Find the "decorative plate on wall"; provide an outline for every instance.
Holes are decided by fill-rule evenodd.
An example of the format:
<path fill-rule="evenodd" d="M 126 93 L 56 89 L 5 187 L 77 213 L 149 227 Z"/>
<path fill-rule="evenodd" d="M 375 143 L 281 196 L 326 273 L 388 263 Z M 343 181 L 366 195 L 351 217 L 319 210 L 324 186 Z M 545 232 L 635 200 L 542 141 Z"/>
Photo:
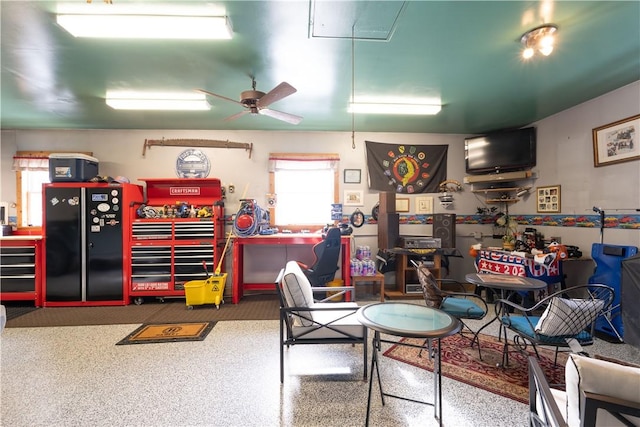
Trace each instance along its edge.
<path fill-rule="evenodd" d="M 176 173 L 179 178 L 205 178 L 209 175 L 210 169 L 210 162 L 206 155 L 202 151 L 195 149 L 189 149 L 181 152 L 176 161 Z"/>

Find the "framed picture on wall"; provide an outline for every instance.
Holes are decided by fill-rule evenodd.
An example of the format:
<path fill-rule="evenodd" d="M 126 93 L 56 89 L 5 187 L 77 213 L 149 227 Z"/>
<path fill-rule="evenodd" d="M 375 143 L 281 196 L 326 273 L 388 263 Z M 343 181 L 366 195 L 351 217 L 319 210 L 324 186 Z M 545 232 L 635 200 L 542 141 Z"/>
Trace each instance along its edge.
<path fill-rule="evenodd" d="M 594 161 L 594 166 L 597 167 L 640 159 L 640 115 L 636 115 L 625 119 L 596 128 L 592 130 L 593 139 Z"/>
<path fill-rule="evenodd" d="M 536 204 L 538 213 L 559 213 L 561 209 L 561 185 L 555 186 L 536 187 Z"/>
<path fill-rule="evenodd" d="M 361 170 L 359 169 L 345 169 L 344 172 L 344 183 L 361 183 Z"/>
<path fill-rule="evenodd" d="M 408 198 L 396 198 L 396 212 L 409 212 L 410 208 L 410 199 Z"/>
<path fill-rule="evenodd" d="M 344 192 L 344 203 L 343 201 L 344 206 L 363 206 L 363 191 L 354 191 L 348 190 Z"/>
<path fill-rule="evenodd" d="M 415 202 L 416 202 L 415 209 L 417 214 L 433 214 L 433 197 L 416 197 Z"/>

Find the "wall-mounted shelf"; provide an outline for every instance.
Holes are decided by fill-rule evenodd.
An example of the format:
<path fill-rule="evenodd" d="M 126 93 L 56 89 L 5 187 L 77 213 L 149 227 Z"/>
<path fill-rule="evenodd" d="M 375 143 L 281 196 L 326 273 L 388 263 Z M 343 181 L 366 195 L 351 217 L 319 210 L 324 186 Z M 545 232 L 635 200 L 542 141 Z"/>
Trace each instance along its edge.
<path fill-rule="evenodd" d="M 514 172 L 508 172 L 497 174 L 477 175 L 473 175 L 465 176 L 463 182 L 467 184 L 505 182 L 512 182 L 524 180 L 537 178 L 536 174 L 531 171 L 518 171 Z"/>
<path fill-rule="evenodd" d="M 517 194 L 519 191 L 526 190 L 528 191 L 533 187 L 529 186 L 523 187 L 512 187 L 496 188 L 476 189 L 472 190 L 472 193 L 481 194 L 485 194 L 485 202 L 490 204 L 509 203 L 515 203 L 519 201 Z M 500 197 L 495 197 L 496 195 L 500 195 Z"/>
<path fill-rule="evenodd" d="M 510 204 L 518 202 L 521 199 L 516 195 L 523 190 L 530 191 L 532 187 L 529 182 L 537 178 L 536 174 L 530 171 L 521 171 L 499 174 L 466 176 L 464 182 L 473 186 L 471 192 L 477 194 L 484 194 L 486 204 Z M 516 185 L 523 181 L 528 181 L 526 185 Z"/>

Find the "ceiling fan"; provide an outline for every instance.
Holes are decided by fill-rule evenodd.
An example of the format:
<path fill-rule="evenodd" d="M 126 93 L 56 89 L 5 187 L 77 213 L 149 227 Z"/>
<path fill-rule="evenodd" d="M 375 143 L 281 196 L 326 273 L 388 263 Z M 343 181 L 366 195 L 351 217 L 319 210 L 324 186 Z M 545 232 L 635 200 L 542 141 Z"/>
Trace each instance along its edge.
<path fill-rule="evenodd" d="M 271 109 L 267 108 L 272 104 L 296 92 L 295 88 L 286 82 L 282 82 L 270 91 L 266 93 L 256 90 L 256 81 L 252 76 L 252 90 L 242 91 L 240 97 L 240 102 L 224 96 L 201 89 L 196 90 L 214 97 L 220 98 L 244 106 L 245 110 L 230 116 L 224 119 L 226 121 L 234 120 L 244 115 L 249 114 L 255 115 L 259 114 L 267 116 L 296 125 L 301 121 L 303 117 Z"/>

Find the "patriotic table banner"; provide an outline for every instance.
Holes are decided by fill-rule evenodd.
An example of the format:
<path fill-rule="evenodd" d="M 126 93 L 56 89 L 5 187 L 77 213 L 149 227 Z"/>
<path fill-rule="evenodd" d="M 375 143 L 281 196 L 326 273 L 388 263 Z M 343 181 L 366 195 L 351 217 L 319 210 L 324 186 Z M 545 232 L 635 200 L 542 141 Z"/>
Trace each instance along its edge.
<path fill-rule="evenodd" d="M 536 263 L 533 258 L 524 257 L 513 255 L 507 252 L 484 250 L 480 250 L 475 261 L 476 269 L 478 273 L 504 274 L 539 279 L 549 284 L 553 284 L 561 282 L 562 278 L 561 266 L 559 257 L 550 257 L 551 261 L 547 264 Z"/>

